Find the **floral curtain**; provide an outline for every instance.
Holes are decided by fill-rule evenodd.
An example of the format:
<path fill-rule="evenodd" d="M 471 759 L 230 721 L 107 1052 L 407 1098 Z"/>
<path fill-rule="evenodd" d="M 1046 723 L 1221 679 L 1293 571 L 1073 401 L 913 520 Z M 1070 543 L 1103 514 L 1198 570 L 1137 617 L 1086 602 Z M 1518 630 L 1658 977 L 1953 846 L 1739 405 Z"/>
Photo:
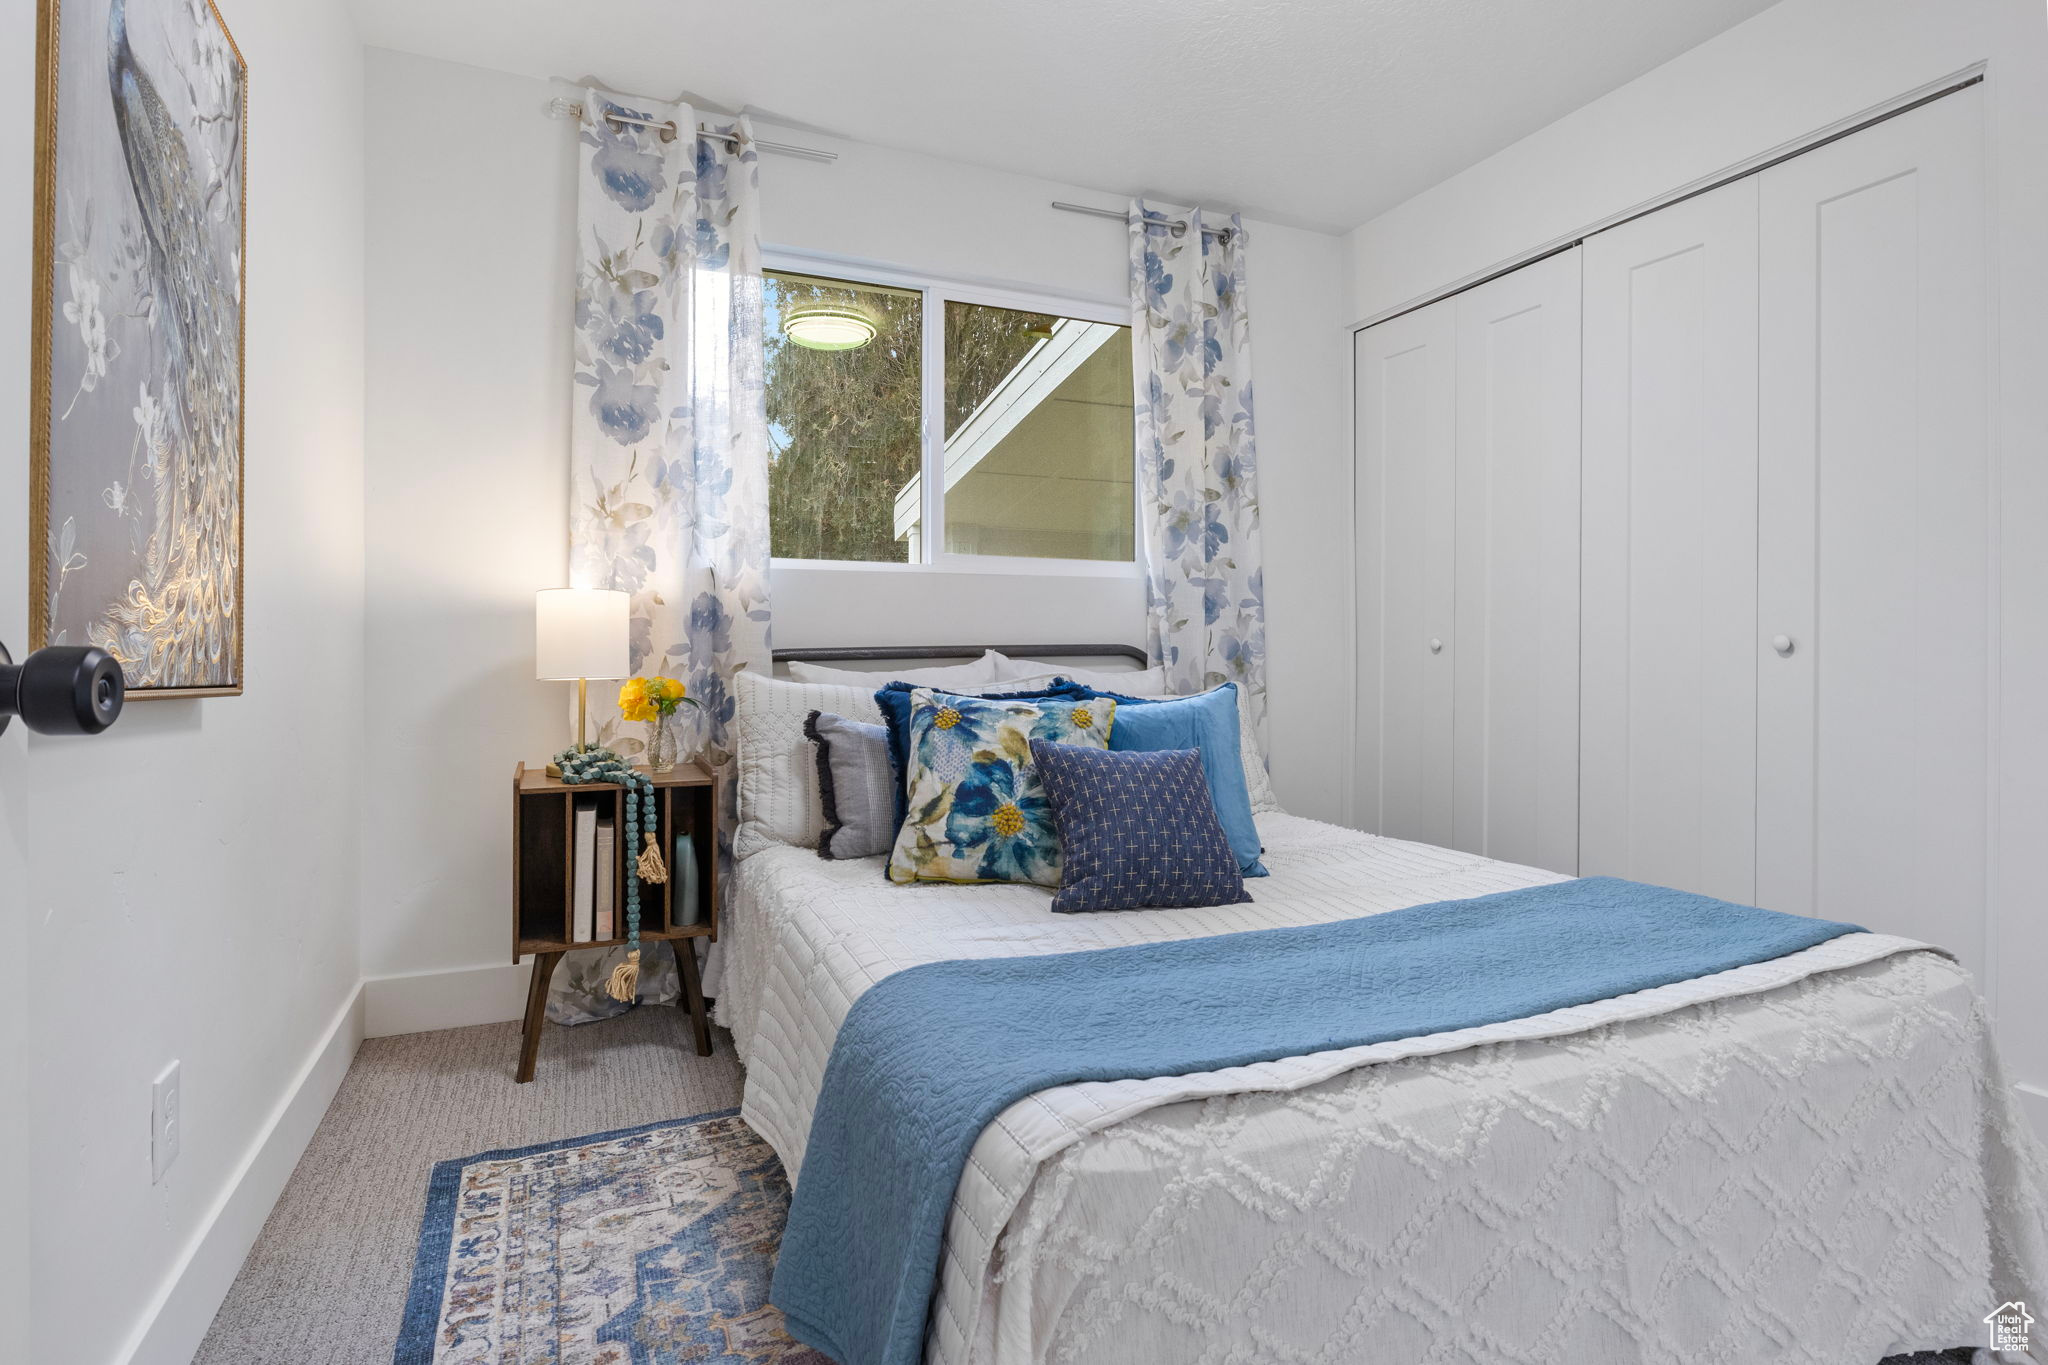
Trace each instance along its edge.
<path fill-rule="evenodd" d="M 700 706 L 676 713 L 689 738 L 684 748 L 722 771 L 728 828 L 719 831 L 721 849 L 728 848 L 734 802 L 726 731 L 733 715 L 732 676 L 743 668 L 770 671 L 769 541 L 756 148 L 747 119 L 712 119 L 701 134 L 692 107 L 586 91 L 579 163 L 570 543 L 572 586 L 622 589 L 631 594 L 630 665 L 635 675 L 679 677 Z M 646 727 L 620 717 L 612 688 L 593 688 L 591 703 L 598 741 L 634 762 L 646 748 Z M 557 992 L 549 1013 L 559 1019 L 600 1016 L 620 1008 L 594 989 Z M 640 998 L 674 982 L 654 952 Z M 591 980 L 605 979 L 594 961 Z"/>
<path fill-rule="evenodd" d="M 678 712 L 696 730 L 697 750 L 722 763 L 733 704 L 729 679 L 742 667 L 769 668 L 767 441 L 763 383 L 762 290 L 757 223 L 757 155 L 746 119 L 714 120 L 700 136 L 692 108 L 587 91 L 580 163 L 571 512 L 572 586 L 626 589 L 631 602 L 631 665 L 636 675 L 661 674 L 681 678 L 700 706 Z M 608 692 L 597 711 L 599 740 L 631 759 L 644 749 L 644 727 L 622 720 Z M 607 113 L 674 127 L 682 135 L 607 119 Z"/>
<path fill-rule="evenodd" d="M 1254 731 L 1263 733 L 1266 706 L 1265 631 L 1249 321 L 1245 285 L 1245 232 L 1237 216 L 1206 220 L 1200 210 L 1132 201 L 1129 211 L 1132 334 L 1142 536 L 1147 582 L 1149 650 L 1177 691 L 1194 691 L 1234 680 L 1244 694 L 1246 714 Z"/>

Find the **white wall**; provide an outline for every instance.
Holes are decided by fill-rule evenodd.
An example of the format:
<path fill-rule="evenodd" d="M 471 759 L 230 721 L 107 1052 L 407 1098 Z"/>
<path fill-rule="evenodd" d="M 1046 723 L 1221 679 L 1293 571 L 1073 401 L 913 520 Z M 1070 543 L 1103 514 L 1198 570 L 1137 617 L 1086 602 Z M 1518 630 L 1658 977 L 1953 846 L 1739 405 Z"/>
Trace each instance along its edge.
<path fill-rule="evenodd" d="M 538 761 L 567 738 L 566 689 L 531 680 L 531 592 L 565 581 L 574 133 L 544 110 L 559 88 L 536 80 L 372 48 L 368 55 L 368 715 L 372 743 L 366 812 L 364 960 L 373 1032 L 515 1015 L 523 987 L 509 965 L 507 784 L 515 760 Z M 1343 778 L 1330 762 L 1318 698 L 1343 685 L 1349 613 L 1332 594 L 1348 591 L 1348 467 L 1343 352 L 1349 297 L 1343 239 L 1254 223 L 1251 274 L 1267 548 L 1275 778 L 1282 798 L 1308 814 L 1340 815 Z M 1051 199 L 1106 200 L 1077 188 L 764 125 L 760 135 L 840 152 L 831 166 L 767 153 L 761 163 L 764 243 L 1114 304 L 1124 299 L 1126 236 L 1116 223 L 1050 210 Z M 777 644 L 1141 639 L 1142 590 L 1137 580 L 779 568 L 773 574 Z M 461 127 L 460 154 L 420 129 Z"/>
<path fill-rule="evenodd" d="M 1992 188 L 1996 373 L 1993 422 L 1998 458 L 1998 557 L 2002 581 L 1994 710 L 2000 770 L 1994 794 L 1999 823 L 1992 865 L 1991 976 L 1984 984 L 1998 1018 L 2002 1050 L 2041 1131 L 2048 1132 L 2048 995 L 2039 985 L 2048 957 L 2048 915 L 2043 915 L 2036 857 L 2048 819 L 2048 600 L 2048 286 L 2048 29 L 2039 0 L 1787 0 L 1353 231 L 1354 317 L 1372 316 L 1656 197 L 1982 61 L 1987 63 L 1985 94 Z"/>
<path fill-rule="evenodd" d="M 29 736 L 18 723 L 0 738 L 0 917 L 7 942 L 3 1009 L 26 1020 L 27 1091 L 0 1068 L 0 1112 L 34 1115 L 31 1155 L 0 1149 L 6 1180 L 32 1177 L 27 1222 L 33 1241 L 31 1345 L 0 1358 L 70 1364 L 188 1359 L 321 1106 L 332 1064 L 299 1086 L 357 994 L 362 594 L 361 47 L 339 0 L 241 0 L 229 12 L 252 75 L 247 271 L 246 696 L 131 704 L 114 731 L 93 739 Z M 15 113 L 0 130 L 0 180 L 14 188 L 0 214 L 0 431 L 0 639 L 26 646 L 27 320 L 35 6 L 18 2 L 0 16 L 0 51 Z M 161 1185 L 151 1185 L 149 1121 L 151 1079 L 173 1058 L 184 1063 L 183 1155 Z M 0 1255 L 0 1332 L 21 1331 L 20 1278 Z M 0 1233 L 12 1243 L 22 1226 L 0 1195 Z M 7 1046 L 24 1035 L 0 1020 Z"/>
<path fill-rule="evenodd" d="M 372 48 L 366 55 L 367 187 L 366 533 L 368 597 L 365 702 L 371 748 L 364 825 L 363 967 L 367 977 L 510 962 L 508 785 L 515 760 L 538 761 L 562 746 L 569 722 L 564 690 L 532 679 L 532 591 L 566 582 L 569 392 L 563 376 L 570 345 L 574 135 L 544 114 L 546 85 Z M 499 1010 L 385 1025 L 372 994 L 371 1031 L 512 1016 Z M 419 129 L 461 126 L 462 155 L 451 158 Z"/>
<path fill-rule="evenodd" d="M 28 955 L 9 952 L 0 957 L 0 1362 L 26 1361 L 29 1357 L 30 1131 L 28 1093 Z M 0 431 L 18 434 L 0 465 L 0 545 L 19 547 L 28 539 L 26 509 L 18 490 L 26 485 L 18 435 L 29 428 L 27 349 L 30 273 L 17 267 L 0 274 L 0 398 Z M 0 943 L 25 943 L 30 923 L 27 883 L 29 828 L 13 814 L 18 802 L 7 793 L 22 780 L 20 726 L 14 723 L 0 739 Z M 24 91 L 34 89 L 34 18 L 28 7 L 18 5 L 0 20 L 0 87 Z M 0 639 L 18 660 L 27 649 L 27 596 L 20 555 L 9 552 L 0 569 Z M 32 239 L 32 199 L 18 192 L 0 199 L 0 259 L 26 261 Z M 34 156 L 32 130 L 20 117 L 0 137 L 0 184 L 23 186 L 32 183 Z"/>
<path fill-rule="evenodd" d="M 30 1173 L 27 1010 L 28 956 L 8 952 L 0 957 L 0 1362 L 26 1361 L 29 1357 Z M 26 890 L 28 829 L 5 792 L 23 779 L 18 723 L 0 738 L 0 943 L 25 943 L 30 921 Z M 0 431 L 22 433 L 28 429 L 28 367 L 24 343 L 29 305 L 30 272 L 17 268 L 0 273 L 0 319 L 8 320 L 0 334 Z M 0 86 L 18 91 L 34 89 L 33 15 L 20 6 L 0 20 L 0 63 Z M 0 200 L 0 258 L 25 261 L 32 238 L 32 199 L 18 192 Z M 0 576 L 0 637 L 17 659 L 27 650 L 27 595 L 23 579 Z M 22 186 L 31 183 L 35 154 L 30 130 L 20 119 L 0 137 L 0 184 Z M 7 501 L 9 485 L 22 486 L 26 472 L 16 455 L 0 470 L 0 545 L 21 546 L 28 535 L 25 504 Z M 15 563 L 0 572 L 20 574 L 21 554 L 7 556 Z"/>
<path fill-rule="evenodd" d="M 0 1106 L 0 1361 L 30 1360 L 30 1107 L 18 1099 Z M 0 1094 L 19 1098 L 27 1094 L 27 958 L 12 954 L 0 974 Z M 11 942 L 23 942 L 27 927 L 26 900 L 16 891 L 26 883 L 27 867 L 20 840 L 4 805 L 0 805 L 0 886 L 7 888 L 0 900 L 0 932 Z"/>
<path fill-rule="evenodd" d="M 1345 300 L 1348 272 L 1342 239 L 1264 224 L 1250 224 L 1248 286 L 1251 296 L 1268 631 L 1268 752 L 1277 795 L 1294 813 L 1337 822 L 1349 813 L 1348 697 L 1354 670 L 1349 363 Z"/>

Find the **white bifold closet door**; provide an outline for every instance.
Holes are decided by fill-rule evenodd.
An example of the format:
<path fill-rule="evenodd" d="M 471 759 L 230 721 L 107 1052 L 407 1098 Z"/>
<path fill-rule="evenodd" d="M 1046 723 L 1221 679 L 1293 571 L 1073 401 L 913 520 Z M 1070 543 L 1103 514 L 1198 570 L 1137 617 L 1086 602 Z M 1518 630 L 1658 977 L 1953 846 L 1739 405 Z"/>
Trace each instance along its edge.
<path fill-rule="evenodd" d="M 1367 828 L 1566 872 L 1616 874 L 1937 941 L 1981 972 L 1989 882 L 1994 601 L 1981 89 L 1946 96 L 1358 335 L 1360 602 L 1359 822 Z"/>
<path fill-rule="evenodd" d="M 1580 872 L 1636 879 L 1749 903 L 1756 895 L 1758 187 L 1753 176 L 1594 236 L 1585 243 L 1583 650 Z"/>
<path fill-rule="evenodd" d="M 1457 296 L 1457 455 L 1453 739 L 1453 835 L 1451 847 L 1570 874 L 1578 860 L 1581 252 L 1574 247 Z"/>
<path fill-rule="evenodd" d="M 1974 87 L 1763 171 L 1760 178 L 1760 512 L 1757 898 L 1762 904 L 1936 941 L 1982 972 L 1988 855 L 1993 604 L 1981 88 Z"/>
<path fill-rule="evenodd" d="M 1572 249 L 1357 336 L 1359 601 L 1358 824 L 1371 830 L 1569 872 L 1577 863 L 1579 252 Z"/>
<path fill-rule="evenodd" d="M 1358 663 L 1357 784 L 1354 817 L 1363 828 L 1389 836 L 1445 846 L 1452 844 L 1452 640 L 1454 612 L 1456 449 L 1456 320 L 1454 302 L 1448 300 L 1359 333 L 1355 345 L 1357 424 Z"/>

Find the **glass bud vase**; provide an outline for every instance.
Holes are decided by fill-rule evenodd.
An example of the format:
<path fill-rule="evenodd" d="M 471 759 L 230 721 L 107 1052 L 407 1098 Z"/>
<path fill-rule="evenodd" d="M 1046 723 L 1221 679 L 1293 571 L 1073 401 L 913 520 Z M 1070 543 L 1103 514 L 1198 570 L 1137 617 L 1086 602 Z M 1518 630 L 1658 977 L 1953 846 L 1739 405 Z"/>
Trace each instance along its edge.
<path fill-rule="evenodd" d="M 680 747 L 680 731 L 679 718 L 673 713 L 659 715 L 649 723 L 650 734 L 647 749 L 647 766 L 652 773 L 666 773 L 672 771 L 679 761 Z"/>

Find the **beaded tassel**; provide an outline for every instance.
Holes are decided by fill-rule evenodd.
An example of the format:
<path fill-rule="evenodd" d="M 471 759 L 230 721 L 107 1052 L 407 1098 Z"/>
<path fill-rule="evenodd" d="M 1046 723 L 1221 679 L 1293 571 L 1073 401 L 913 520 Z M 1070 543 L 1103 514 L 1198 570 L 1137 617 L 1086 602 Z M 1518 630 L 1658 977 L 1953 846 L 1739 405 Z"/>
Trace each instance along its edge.
<path fill-rule="evenodd" d="M 626 887 L 627 958 L 612 973 L 606 985 L 607 993 L 622 1003 L 636 1000 L 641 956 L 639 933 L 641 882 L 665 883 L 668 874 L 658 848 L 658 826 L 653 783 L 647 776 L 633 771 L 614 751 L 599 748 L 565 751 L 554 758 L 566 785 L 609 782 L 625 788 L 626 848 L 630 848 L 642 839 L 644 823 L 645 846 L 638 858 L 627 862 Z"/>

